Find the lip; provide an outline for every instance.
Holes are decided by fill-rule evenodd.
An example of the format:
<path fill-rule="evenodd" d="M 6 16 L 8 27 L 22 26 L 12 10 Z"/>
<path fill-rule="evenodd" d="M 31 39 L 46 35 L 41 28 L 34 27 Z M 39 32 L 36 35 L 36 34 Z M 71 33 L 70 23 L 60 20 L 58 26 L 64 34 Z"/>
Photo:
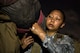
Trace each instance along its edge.
<path fill-rule="evenodd" d="M 48 24 L 49 27 L 53 27 L 55 25 L 52 24 Z"/>

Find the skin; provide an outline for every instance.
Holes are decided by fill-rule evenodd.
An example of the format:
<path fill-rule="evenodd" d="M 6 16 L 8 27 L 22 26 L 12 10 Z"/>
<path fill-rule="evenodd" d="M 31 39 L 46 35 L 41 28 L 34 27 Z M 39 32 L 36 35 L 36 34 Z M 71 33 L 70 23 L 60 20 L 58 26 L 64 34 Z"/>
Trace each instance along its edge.
<path fill-rule="evenodd" d="M 61 11 L 57 10 L 54 10 L 47 16 L 46 21 L 46 27 L 48 28 L 47 33 L 47 34 L 51 36 L 51 35 L 56 33 L 57 32 L 59 28 L 64 28 L 62 27 L 66 24 L 63 23 L 63 13 L 62 15 Z M 31 29 L 31 31 L 35 34 L 39 36 L 42 41 L 44 40 L 46 36 L 46 32 L 44 32 L 44 30 L 40 27 L 38 23 L 34 23 Z"/>
<path fill-rule="evenodd" d="M 46 36 L 46 34 L 47 34 L 50 36 L 54 34 L 58 31 L 59 28 L 63 28 L 64 24 L 65 25 L 63 21 L 63 13 L 62 15 L 61 11 L 57 10 L 53 10 L 46 18 L 46 26 L 48 30 L 47 29 L 47 33 L 46 32 L 42 29 L 38 23 L 34 23 L 32 26 L 31 30 L 34 34 L 38 35 L 41 40 L 44 41 L 44 40 Z M 24 36 L 21 41 L 22 41 L 22 48 L 24 49 L 30 44 L 34 42 L 33 38 L 30 36 L 26 38 L 26 36 Z"/>
<path fill-rule="evenodd" d="M 57 32 L 60 27 L 61 29 L 64 25 L 63 20 L 63 15 L 59 10 L 55 10 L 53 11 L 47 16 L 46 21 L 46 26 L 48 29 L 48 33 L 47 31 L 48 35 L 51 35 Z"/>
<path fill-rule="evenodd" d="M 26 39 L 27 34 L 25 32 L 25 34 L 21 40 L 21 47 L 24 49 L 30 44 L 34 42 L 34 38 L 33 40 L 32 36 L 28 36 Z"/>

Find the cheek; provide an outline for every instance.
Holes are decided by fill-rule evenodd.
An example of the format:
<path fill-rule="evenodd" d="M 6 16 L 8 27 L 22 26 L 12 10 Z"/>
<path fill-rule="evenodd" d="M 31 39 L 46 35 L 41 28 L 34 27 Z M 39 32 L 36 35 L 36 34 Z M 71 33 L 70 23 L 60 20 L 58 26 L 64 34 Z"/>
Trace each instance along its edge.
<path fill-rule="evenodd" d="M 53 24 L 57 27 L 60 27 L 62 22 L 56 22 Z"/>
<path fill-rule="evenodd" d="M 50 22 L 50 20 L 48 19 L 46 19 L 46 25 L 47 27 Z"/>
<path fill-rule="evenodd" d="M 46 23 L 49 23 L 50 21 L 51 20 L 47 18 L 46 21 Z"/>
<path fill-rule="evenodd" d="M 47 18 L 46 20 L 47 22 L 51 22 L 51 19 Z"/>

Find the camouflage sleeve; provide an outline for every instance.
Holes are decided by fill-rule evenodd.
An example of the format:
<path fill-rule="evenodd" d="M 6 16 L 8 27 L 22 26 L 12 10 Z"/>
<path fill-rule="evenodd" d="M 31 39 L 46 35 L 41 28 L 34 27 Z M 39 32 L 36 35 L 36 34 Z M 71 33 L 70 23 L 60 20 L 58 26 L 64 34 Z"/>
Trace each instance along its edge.
<path fill-rule="evenodd" d="M 60 39 L 55 42 L 52 38 L 48 37 L 47 36 L 43 42 L 43 45 L 44 47 L 49 49 L 50 53 L 74 53 L 74 50 L 73 43 L 72 39 L 66 36 L 65 35 L 63 39 Z"/>

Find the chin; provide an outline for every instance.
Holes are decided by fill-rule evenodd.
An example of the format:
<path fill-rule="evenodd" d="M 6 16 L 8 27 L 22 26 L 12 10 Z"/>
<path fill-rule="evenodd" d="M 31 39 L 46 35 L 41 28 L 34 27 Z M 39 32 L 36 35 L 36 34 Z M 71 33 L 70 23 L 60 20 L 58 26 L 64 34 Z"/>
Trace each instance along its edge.
<path fill-rule="evenodd" d="M 55 30 L 52 28 L 47 28 L 50 30 Z"/>

